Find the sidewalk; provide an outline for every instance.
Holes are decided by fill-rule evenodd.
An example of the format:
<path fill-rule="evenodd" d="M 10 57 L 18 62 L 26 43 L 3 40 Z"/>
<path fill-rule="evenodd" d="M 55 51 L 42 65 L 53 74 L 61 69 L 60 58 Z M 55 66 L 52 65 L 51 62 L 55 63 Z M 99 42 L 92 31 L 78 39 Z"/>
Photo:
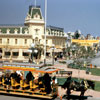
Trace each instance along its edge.
<path fill-rule="evenodd" d="M 64 69 L 66 71 L 72 71 L 72 77 L 75 77 L 85 79 L 96 81 L 100 81 L 100 76 L 90 75 L 91 74 L 86 74 L 86 71 L 85 70 L 81 70 L 75 69 L 67 68 L 67 65 L 65 64 L 55 64 L 54 67 L 60 69 Z"/>

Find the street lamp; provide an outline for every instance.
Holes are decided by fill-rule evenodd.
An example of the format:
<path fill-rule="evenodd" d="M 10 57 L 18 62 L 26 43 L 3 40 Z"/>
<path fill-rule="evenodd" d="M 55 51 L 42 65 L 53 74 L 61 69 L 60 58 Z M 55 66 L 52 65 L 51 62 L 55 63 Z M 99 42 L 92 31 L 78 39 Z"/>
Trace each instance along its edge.
<path fill-rule="evenodd" d="M 52 65 L 54 65 L 54 52 L 55 46 L 56 45 L 52 44 Z"/>
<path fill-rule="evenodd" d="M 39 64 L 37 63 L 39 63 L 38 58 L 38 50 L 36 49 L 34 49 L 34 51 L 35 63 Z"/>
<path fill-rule="evenodd" d="M 38 50 L 36 49 L 35 48 L 33 52 L 36 56 L 36 60 L 38 55 Z"/>

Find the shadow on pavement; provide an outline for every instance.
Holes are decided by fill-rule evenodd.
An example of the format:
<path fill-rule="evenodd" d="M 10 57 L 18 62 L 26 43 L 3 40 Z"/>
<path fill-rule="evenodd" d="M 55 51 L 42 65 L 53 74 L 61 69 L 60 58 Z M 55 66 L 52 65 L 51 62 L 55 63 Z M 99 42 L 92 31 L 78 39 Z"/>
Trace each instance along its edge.
<path fill-rule="evenodd" d="M 0 97 L 2 94 L 3 96 L 7 96 L 7 100 L 11 100 L 8 98 L 11 97 L 18 99 L 16 100 L 51 100 L 49 99 L 37 97 L 34 97 L 22 95 L 14 94 L 10 94 L 10 95 L 6 93 L 7 94 L 3 93 L 0 93 Z M 1 100 L 1 99 L 0 98 L 0 100 Z"/>
<path fill-rule="evenodd" d="M 82 96 L 81 97 L 77 95 L 70 95 L 69 97 L 66 95 L 65 94 L 62 98 L 65 100 L 86 100 L 89 99 L 87 98 L 92 96 Z"/>

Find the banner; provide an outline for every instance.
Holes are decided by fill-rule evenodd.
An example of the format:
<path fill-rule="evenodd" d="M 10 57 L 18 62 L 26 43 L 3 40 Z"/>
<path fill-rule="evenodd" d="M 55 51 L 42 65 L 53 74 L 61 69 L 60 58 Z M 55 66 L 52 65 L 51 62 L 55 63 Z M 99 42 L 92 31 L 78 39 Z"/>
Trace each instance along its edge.
<path fill-rule="evenodd" d="M 78 43 L 82 46 L 93 46 L 93 43 L 99 43 L 99 40 L 82 40 L 76 39 L 72 39 L 72 43 Z"/>
<path fill-rule="evenodd" d="M 76 39 L 72 39 L 72 42 L 77 43 L 99 43 L 99 40 L 82 40 Z"/>

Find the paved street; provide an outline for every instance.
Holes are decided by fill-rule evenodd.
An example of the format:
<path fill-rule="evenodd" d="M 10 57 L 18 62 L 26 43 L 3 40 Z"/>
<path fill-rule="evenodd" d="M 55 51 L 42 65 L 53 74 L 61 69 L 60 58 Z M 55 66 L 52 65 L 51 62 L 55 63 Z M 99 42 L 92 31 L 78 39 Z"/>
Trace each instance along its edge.
<path fill-rule="evenodd" d="M 96 81 L 100 81 L 100 76 L 97 76 L 86 74 L 86 71 L 85 70 L 81 70 L 75 69 L 67 68 L 67 64 L 62 64 L 57 61 L 54 63 L 54 66 L 49 66 L 52 67 L 53 67 L 66 70 L 67 71 L 72 71 L 73 74 L 71 75 L 74 77 L 82 78 L 87 79 L 95 80 Z M 0 100 L 40 100 L 38 99 L 30 98 L 18 97 L 10 96 L 0 95 Z M 92 91 L 93 90 L 88 90 L 85 95 L 92 95 L 92 97 L 89 97 L 88 100 L 100 100 L 99 96 L 100 98 L 100 92 Z M 59 94 L 62 95 L 60 94 L 64 95 L 65 94 L 65 90 L 64 90 L 60 88 L 59 89 Z M 47 59 L 46 62 L 48 64 L 52 64 L 52 59 Z M 60 100 L 60 98 L 56 98 L 55 100 Z M 98 56 L 96 57 L 100 59 L 100 56 Z M 75 92 L 73 92 L 73 94 L 78 94 Z M 69 61 L 66 62 L 73 62 L 69 60 Z M 64 98 L 61 100 L 66 100 Z"/>
<path fill-rule="evenodd" d="M 93 59 L 91 61 L 92 64 L 97 66 L 100 67 L 100 52 L 99 52 L 95 55 L 97 56 Z"/>
<path fill-rule="evenodd" d="M 38 99 L 29 98 L 21 97 L 17 97 L 4 95 L 0 95 L 0 100 L 40 100 Z"/>

